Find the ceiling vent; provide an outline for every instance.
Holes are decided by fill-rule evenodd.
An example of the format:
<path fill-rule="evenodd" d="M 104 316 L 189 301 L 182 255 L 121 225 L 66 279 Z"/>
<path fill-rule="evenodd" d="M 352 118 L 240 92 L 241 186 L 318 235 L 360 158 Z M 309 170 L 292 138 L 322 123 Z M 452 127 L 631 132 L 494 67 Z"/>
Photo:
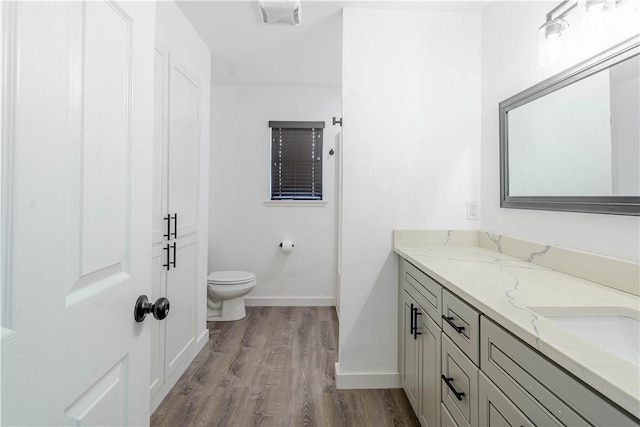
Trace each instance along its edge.
<path fill-rule="evenodd" d="M 300 25 L 301 19 L 301 6 L 299 0 L 285 0 L 277 1 L 273 0 L 269 1 L 263 0 L 259 0 L 258 3 L 260 10 L 263 23 L 268 24 Z"/>

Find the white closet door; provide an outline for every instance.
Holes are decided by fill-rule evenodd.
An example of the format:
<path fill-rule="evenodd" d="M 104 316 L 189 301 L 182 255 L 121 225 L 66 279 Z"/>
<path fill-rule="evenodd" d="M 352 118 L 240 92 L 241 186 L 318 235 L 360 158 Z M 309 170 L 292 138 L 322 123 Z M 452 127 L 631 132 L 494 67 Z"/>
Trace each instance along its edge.
<path fill-rule="evenodd" d="M 185 358 L 196 343 L 196 323 L 195 312 L 197 304 L 203 305 L 201 301 L 196 301 L 198 240 L 195 235 L 170 243 L 171 253 L 171 263 L 175 262 L 175 268 L 173 264 L 167 274 L 167 292 L 166 297 L 171 301 L 171 315 L 166 319 L 165 354 L 165 378 L 169 378 Z M 175 244 L 175 258 L 173 248 Z"/>
<path fill-rule="evenodd" d="M 143 2 L 90 1 L 85 2 L 2 2 L 0 45 L 3 51 L 2 144 L 2 340 L 2 408 L 0 425 L 143 425 L 149 422 L 149 322 L 136 323 L 132 315 L 137 296 L 150 292 L 151 182 L 153 85 L 154 5 Z"/>
<path fill-rule="evenodd" d="M 177 214 L 177 237 L 179 238 L 197 231 L 198 211 L 198 186 L 199 166 L 198 153 L 199 143 L 199 85 L 193 74 L 171 53 L 170 58 L 169 81 L 169 139 L 168 164 L 169 208 L 170 215 Z"/>
<path fill-rule="evenodd" d="M 154 396 L 164 383 L 164 355 L 165 335 L 166 319 L 160 322 L 156 321 L 150 322 L 151 342 L 150 367 L 150 395 Z M 152 248 L 152 290 L 149 296 L 151 301 L 156 301 L 158 298 L 166 296 L 166 286 L 167 270 L 165 266 L 168 261 L 167 256 L 170 255 L 167 250 L 165 245 L 157 245 Z M 174 312 L 173 307 L 170 300 L 171 307 L 170 316 L 173 316 Z"/>
<path fill-rule="evenodd" d="M 167 110 L 169 58 L 168 52 L 161 44 L 156 41 L 156 46 L 154 50 L 154 140 L 153 163 L 153 189 L 152 230 L 152 244 L 158 244 L 169 237 L 170 229 L 170 223 L 167 217 L 168 212 L 167 201 L 167 174 L 162 172 L 167 170 L 168 164 L 167 148 L 168 140 L 168 133 Z"/>

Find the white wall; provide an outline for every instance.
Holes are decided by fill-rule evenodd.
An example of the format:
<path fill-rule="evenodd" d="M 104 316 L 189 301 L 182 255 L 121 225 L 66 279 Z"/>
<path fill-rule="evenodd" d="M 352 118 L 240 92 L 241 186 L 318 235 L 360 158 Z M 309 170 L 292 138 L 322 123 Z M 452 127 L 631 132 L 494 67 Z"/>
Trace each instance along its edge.
<path fill-rule="evenodd" d="M 338 386 L 343 388 L 397 386 L 397 260 L 392 251 L 392 229 L 435 229 L 442 228 L 474 229 L 479 222 L 466 220 L 466 200 L 478 200 L 480 192 L 479 171 L 480 123 L 480 14 L 476 12 L 448 12 L 345 9 L 343 13 L 343 88 L 344 140 L 343 161 L 343 217 L 339 363 L 337 377 Z"/>
<path fill-rule="evenodd" d="M 335 156 L 329 156 L 329 150 L 336 147 L 336 139 L 341 127 L 332 125 L 332 116 L 341 116 L 340 87 L 217 86 L 212 87 L 211 197 L 210 202 L 209 272 L 219 270 L 244 270 L 256 273 L 258 285 L 247 298 L 247 304 L 333 305 L 335 300 L 336 244 L 335 217 Z M 323 198 L 328 202 L 321 206 L 268 206 L 270 174 L 270 136 L 268 124 L 269 120 L 288 121 L 325 121 L 326 125 L 323 137 Z M 283 254 L 277 245 L 284 239 L 294 240 L 295 249 L 291 254 Z"/>
<path fill-rule="evenodd" d="M 546 78 L 621 42 L 638 33 L 640 26 L 640 15 L 633 10 L 633 2 L 628 2 L 609 14 L 602 23 L 601 31 L 588 31 L 585 26 L 575 25 L 561 38 L 565 44 L 564 53 L 555 65 L 545 68 L 539 65 L 538 28 L 543 22 L 545 15 L 553 5 L 548 2 L 494 2 L 483 11 L 482 19 L 482 229 L 518 238 L 638 261 L 640 254 L 640 218 L 615 215 L 589 214 L 512 209 L 500 209 L 498 103 Z"/>

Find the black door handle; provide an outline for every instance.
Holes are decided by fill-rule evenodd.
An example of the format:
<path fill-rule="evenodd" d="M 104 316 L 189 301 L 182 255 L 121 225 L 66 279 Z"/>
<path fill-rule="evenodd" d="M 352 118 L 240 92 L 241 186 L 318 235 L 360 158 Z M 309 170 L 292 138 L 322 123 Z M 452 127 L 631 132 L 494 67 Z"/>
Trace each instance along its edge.
<path fill-rule="evenodd" d="M 170 245 L 168 244 L 167 243 L 163 249 L 165 252 L 166 250 L 166 263 L 162 265 L 168 270 L 166 271 L 170 270 L 170 252 L 169 254 Z M 175 263 L 174 266 L 175 268 Z"/>
<path fill-rule="evenodd" d="M 172 247 L 173 251 L 173 261 L 171 263 L 173 268 L 176 268 L 176 243 L 173 243 Z"/>
<path fill-rule="evenodd" d="M 164 217 L 164 220 L 167 221 L 167 230 L 166 234 L 162 235 L 167 239 L 169 239 L 171 234 L 171 217 L 170 215 L 166 215 L 168 216 Z"/>
<path fill-rule="evenodd" d="M 414 306 L 411 302 L 410 308 L 411 312 L 410 317 L 410 334 L 413 334 L 414 328 Z"/>
<path fill-rule="evenodd" d="M 453 323 L 453 317 L 449 317 L 445 315 L 442 315 L 442 318 L 455 330 L 459 333 L 463 333 L 462 332 L 465 328 L 461 326 L 458 326 Z"/>
<path fill-rule="evenodd" d="M 173 216 L 174 226 L 174 230 L 171 234 L 173 238 L 177 238 L 177 229 L 178 225 L 177 220 L 177 214 L 176 212 Z"/>
<path fill-rule="evenodd" d="M 140 295 L 137 300 L 134 309 L 134 318 L 136 322 L 141 322 L 145 319 L 146 315 L 151 313 L 155 319 L 162 320 L 166 318 L 169 313 L 170 307 L 169 299 L 163 297 L 159 298 L 155 303 L 149 303 L 147 295 Z"/>
<path fill-rule="evenodd" d="M 462 392 L 458 392 L 453 386 L 452 381 L 453 383 L 453 378 L 449 378 L 442 374 L 441 377 L 444 380 L 448 387 L 459 401 L 461 401 L 463 396 L 466 394 Z"/>
<path fill-rule="evenodd" d="M 421 316 L 423 314 L 417 310 L 419 309 L 417 307 L 415 310 L 414 329 L 413 336 L 414 334 L 414 340 L 417 340 L 417 336 L 422 334 L 420 333 L 422 332 L 418 331 L 418 321 L 417 316 Z"/>

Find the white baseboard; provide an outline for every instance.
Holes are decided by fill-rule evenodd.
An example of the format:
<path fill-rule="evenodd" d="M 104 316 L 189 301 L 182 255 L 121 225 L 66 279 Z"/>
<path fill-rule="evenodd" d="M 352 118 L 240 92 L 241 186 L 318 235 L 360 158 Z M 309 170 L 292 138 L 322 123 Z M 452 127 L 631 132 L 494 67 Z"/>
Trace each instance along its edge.
<path fill-rule="evenodd" d="M 205 329 L 197 339 L 196 344 L 191 353 L 180 365 L 173 374 L 161 387 L 154 396 L 151 397 L 150 408 L 150 414 L 154 414 L 153 413 L 168 394 L 175 385 L 181 376 L 193 361 L 197 355 L 204 347 L 207 343 L 209 339 L 209 330 L 205 328 Z"/>
<path fill-rule="evenodd" d="M 335 380 L 337 389 L 378 389 L 401 388 L 400 374 L 396 372 L 367 372 L 347 373 L 341 372 L 339 362 L 335 362 Z"/>
<path fill-rule="evenodd" d="M 205 328 L 198 337 L 197 339 L 197 343 L 196 345 L 197 349 L 195 354 L 197 355 L 199 352 L 209 340 L 209 333 L 210 333 L 209 329 Z"/>
<path fill-rule="evenodd" d="M 246 306 L 289 306 L 293 307 L 298 306 L 335 306 L 335 298 L 329 297 L 249 297 L 245 297 L 245 302 Z"/>

